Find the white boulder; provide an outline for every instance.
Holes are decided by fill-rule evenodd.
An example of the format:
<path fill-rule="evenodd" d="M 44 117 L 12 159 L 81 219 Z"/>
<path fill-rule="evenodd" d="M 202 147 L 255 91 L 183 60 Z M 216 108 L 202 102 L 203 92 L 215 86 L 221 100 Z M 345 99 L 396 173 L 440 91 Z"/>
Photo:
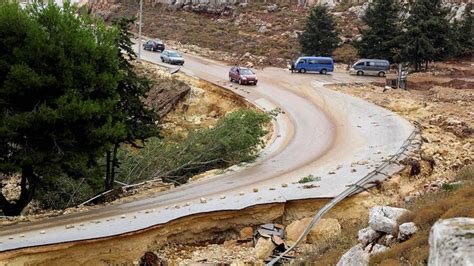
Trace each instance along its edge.
<path fill-rule="evenodd" d="M 446 219 L 438 221 L 432 226 L 429 239 L 430 251 L 428 265 L 433 266 L 467 265 L 474 265 L 474 218 L 457 217 L 459 218 Z"/>
<path fill-rule="evenodd" d="M 399 226 L 398 235 L 398 240 L 402 241 L 406 240 L 410 237 L 417 232 L 417 228 L 415 224 L 416 223 L 410 222 L 408 223 L 404 223 Z"/>
<path fill-rule="evenodd" d="M 386 206 L 376 206 L 371 208 L 369 214 L 369 226 L 374 230 L 379 232 L 383 232 L 388 234 L 392 234 L 396 231 L 397 225 L 397 220 L 404 214 L 410 212 L 407 210 L 402 208 L 398 208 Z"/>
<path fill-rule="evenodd" d="M 369 254 L 368 252 L 364 250 L 364 248 L 362 244 L 357 244 L 357 245 L 353 247 L 349 250 L 342 256 L 337 264 L 337 266 L 364 266 L 368 265 L 369 258 Z"/>
<path fill-rule="evenodd" d="M 381 234 L 374 230 L 370 227 L 368 227 L 358 231 L 358 241 L 365 246 L 381 236 Z"/>

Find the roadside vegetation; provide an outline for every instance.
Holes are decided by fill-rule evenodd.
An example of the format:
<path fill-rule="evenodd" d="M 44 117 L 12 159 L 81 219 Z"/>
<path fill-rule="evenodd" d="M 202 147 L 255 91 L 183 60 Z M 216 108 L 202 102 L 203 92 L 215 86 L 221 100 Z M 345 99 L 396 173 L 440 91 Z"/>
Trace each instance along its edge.
<path fill-rule="evenodd" d="M 270 115 L 247 109 L 242 109 L 227 115 L 219 120 L 215 126 L 210 128 L 192 130 L 186 136 L 174 134 L 161 139 L 157 138 L 150 139 L 143 149 L 136 151 L 130 146 L 125 146 L 120 149 L 118 156 L 121 162 L 119 180 L 126 183 L 134 183 L 154 179 L 161 180 L 179 185 L 187 182 L 190 177 L 212 169 L 225 168 L 243 162 L 250 162 L 256 158 L 258 149 L 263 145 L 263 138 L 268 132 L 263 128 L 271 119 Z"/>
<path fill-rule="evenodd" d="M 298 183 L 302 184 L 311 182 L 320 181 L 321 179 L 321 177 L 317 177 L 311 174 L 306 176 L 305 176 L 301 178 L 298 182 Z"/>

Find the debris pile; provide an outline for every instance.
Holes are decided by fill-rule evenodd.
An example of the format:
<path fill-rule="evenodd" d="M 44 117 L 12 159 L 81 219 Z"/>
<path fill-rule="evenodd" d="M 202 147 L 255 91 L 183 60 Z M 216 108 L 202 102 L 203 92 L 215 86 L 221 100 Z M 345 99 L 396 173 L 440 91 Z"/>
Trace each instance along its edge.
<path fill-rule="evenodd" d="M 358 239 L 359 243 L 346 252 L 341 258 L 337 264 L 338 266 L 353 265 L 368 265 L 369 257 L 374 254 L 388 250 L 394 243 L 405 241 L 417 232 L 417 226 L 412 222 L 399 224 L 399 221 L 402 216 L 409 214 L 409 211 L 405 209 L 386 206 L 376 206 L 371 208 L 369 214 L 369 226 L 358 231 Z"/>

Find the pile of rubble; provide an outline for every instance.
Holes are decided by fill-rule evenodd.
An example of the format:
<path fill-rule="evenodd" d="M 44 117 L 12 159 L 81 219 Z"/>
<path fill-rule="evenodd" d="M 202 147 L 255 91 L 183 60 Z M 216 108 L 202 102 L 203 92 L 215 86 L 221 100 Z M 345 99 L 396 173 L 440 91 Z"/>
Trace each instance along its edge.
<path fill-rule="evenodd" d="M 254 263 L 268 262 L 285 251 L 296 242 L 310 222 L 312 218 L 304 218 L 293 222 L 286 226 L 279 224 L 265 224 L 254 227 L 243 227 L 238 232 L 225 232 L 216 237 L 216 243 L 199 243 L 192 245 L 173 244 L 171 243 L 155 252 L 159 260 L 164 261 L 169 264 L 187 264 L 199 262 L 214 263 L 223 263 L 233 265 L 256 264 Z M 312 229 L 307 237 L 304 238 L 302 244 L 311 244 L 333 238 L 338 237 L 341 232 L 341 227 L 337 219 L 321 219 Z M 294 259 L 298 251 L 292 251 L 284 257 L 284 261 L 290 261 Z"/>
<path fill-rule="evenodd" d="M 400 224 L 398 222 L 401 217 L 409 213 L 409 211 L 405 209 L 386 206 L 376 206 L 371 208 L 369 214 L 369 227 L 362 229 L 358 232 L 358 239 L 359 243 L 353 247 L 342 256 L 337 265 L 339 266 L 350 265 L 368 265 L 369 257 L 374 254 L 388 250 L 394 243 L 405 241 L 417 232 L 417 226 L 412 222 Z"/>

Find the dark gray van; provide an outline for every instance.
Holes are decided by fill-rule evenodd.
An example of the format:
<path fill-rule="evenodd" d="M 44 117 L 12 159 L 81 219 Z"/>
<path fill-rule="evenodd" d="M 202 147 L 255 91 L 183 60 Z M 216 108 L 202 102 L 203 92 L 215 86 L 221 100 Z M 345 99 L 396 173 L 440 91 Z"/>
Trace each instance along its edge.
<path fill-rule="evenodd" d="M 361 59 L 351 66 L 350 71 L 349 69 L 350 74 L 365 75 L 376 75 L 381 77 L 385 76 L 385 75 L 390 68 L 390 64 L 387 60 L 373 59 Z"/>

